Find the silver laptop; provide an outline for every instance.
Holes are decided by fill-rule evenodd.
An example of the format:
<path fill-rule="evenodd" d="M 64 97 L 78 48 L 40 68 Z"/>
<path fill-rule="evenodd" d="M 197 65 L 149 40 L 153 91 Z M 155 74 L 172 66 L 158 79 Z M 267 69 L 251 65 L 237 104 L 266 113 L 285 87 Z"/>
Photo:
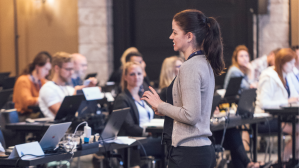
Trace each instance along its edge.
<path fill-rule="evenodd" d="M 72 122 L 65 122 L 67 123 L 54 124 L 49 127 L 44 135 L 40 141 L 40 145 L 43 150 L 50 150 L 54 149 L 59 142 L 61 140 L 65 133 L 68 129 Z"/>
<path fill-rule="evenodd" d="M 116 138 L 119 131 L 128 114 L 130 111 L 130 107 L 121 109 L 116 110 L 112 110 L 114 111 L 110 114 L 108 121 L 103 130 L 101 134 L 101 139 L 98 140 L 100 141 L 104 140 L 104 141 L 108 140 L 112 140 Z"/>

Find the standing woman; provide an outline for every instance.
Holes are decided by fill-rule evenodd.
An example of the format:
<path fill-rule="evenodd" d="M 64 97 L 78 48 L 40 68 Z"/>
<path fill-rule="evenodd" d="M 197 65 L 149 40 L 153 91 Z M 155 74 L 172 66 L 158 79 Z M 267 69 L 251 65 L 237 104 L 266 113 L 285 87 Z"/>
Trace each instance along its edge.
<path fill-rule="evenodd" d="M 215 151 L 209 138 L 212 134 L 210 130 L 210 119 L 213 95 L 215 84 L 214 74 L 219 75 L 223 73 L 224 66 L 223 55 L 223 48 L 221 34 L 219 26 L 216 20 L 211 17 L 207 17 L 200 11 L 192 9 L 188 9 L 180 12 L 175 15 L 172 22 L 172 33 L 170 37 L 173 42 L 174 50 L 183 52 L 187 61 L 183 63 L 177 76 L 167 89 L 167 103 L 162 101 L 154 89 L 150 87 L 150 91 L 145 92 L 142 99 L 147 101 L 152 107 L 157 115 L 165 115 L 164 129 L 163 134 L 163 140 L 167 145 L 171 146 L 168 155 L 170 168 L 181 167 L 199 167 L 212 168 L 215 164 Z"/>

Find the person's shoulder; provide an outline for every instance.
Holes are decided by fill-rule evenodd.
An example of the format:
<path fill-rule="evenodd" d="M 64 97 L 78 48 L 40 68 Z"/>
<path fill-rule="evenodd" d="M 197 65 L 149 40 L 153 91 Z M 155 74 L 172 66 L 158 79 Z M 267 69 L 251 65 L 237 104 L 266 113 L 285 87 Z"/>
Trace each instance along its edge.
<path fill-rule="evenodd" d="M 262 70 L 261 77 L 266 76 L 270 76 L 277 75 L 277 73 L 274 69 L 274 66 L 270 66 L 272 67 L 269 67 L 263 71 Z"/>
<path fill-rule="evenodd" d="M 30 80 L 28 75 L 22 75 L 18 77 L 16 82 L 23 82 L 21 83 L 26 82 L 27 83 L 28 82 L 29 84 Z"/>
<path fill-rule="evenodd" d="M 125 100 L 129 98 L 127 94 L 123 91 L 122 93 L 121 91 L 121 93 L 117 95 L 116 100 Z"/>
<path fill-rule="evenodd" d="M 242 71 L 237 67 L 235 66 L 231 66 L 228 70 L 228 74 L 239 74 L 243 75 Z"/>
<path fill-rule="evenodd" d="M 56 84 L 52 81 L 48 81 L 41 87 L 40 92 L 42 92 L 48 90 L 46 91 L 51 91 L 51 92 L 57 88 Z"/>
<path fill-rule="evenodd" d="M 183 69 L 191 69 L 201 71 L 200 69 L 208 67 L 209 66 L 204 66 L 209 64 L 207 60 L 206 61 L 206 56 L 204 55 L 199 55 L 195 56 L 188 60 L 183 63 L 180 68 L 180 72 Z"/>

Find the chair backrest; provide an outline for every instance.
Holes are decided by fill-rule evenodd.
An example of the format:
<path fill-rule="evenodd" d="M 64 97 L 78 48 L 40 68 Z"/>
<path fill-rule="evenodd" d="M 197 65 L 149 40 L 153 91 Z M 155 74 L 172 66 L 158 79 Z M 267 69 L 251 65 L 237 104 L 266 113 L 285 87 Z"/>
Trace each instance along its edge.
<path fill-rule="evenodd" d="M 5 141 L 1 128 L 0 129 L 0 141 L 4 149 L 6 149 L 6 145 Z"/>

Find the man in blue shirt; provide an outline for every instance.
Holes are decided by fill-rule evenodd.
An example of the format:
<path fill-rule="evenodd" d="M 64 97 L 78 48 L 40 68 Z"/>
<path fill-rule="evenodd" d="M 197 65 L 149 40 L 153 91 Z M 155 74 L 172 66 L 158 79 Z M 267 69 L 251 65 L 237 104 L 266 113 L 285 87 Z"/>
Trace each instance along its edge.
<path fill-rule="evenodd" d="M 76 53 L 72 54 L 72 55 L 74 62 L 74 73 L 73 73 L 71 81 L 72 81 L 72 84 L 74 87 L 78 85 L 83 85 L 83 80 L 81 79 L 85 76 L 87 69 L 87 61 L 86 57 L 78 53 Z"/>

